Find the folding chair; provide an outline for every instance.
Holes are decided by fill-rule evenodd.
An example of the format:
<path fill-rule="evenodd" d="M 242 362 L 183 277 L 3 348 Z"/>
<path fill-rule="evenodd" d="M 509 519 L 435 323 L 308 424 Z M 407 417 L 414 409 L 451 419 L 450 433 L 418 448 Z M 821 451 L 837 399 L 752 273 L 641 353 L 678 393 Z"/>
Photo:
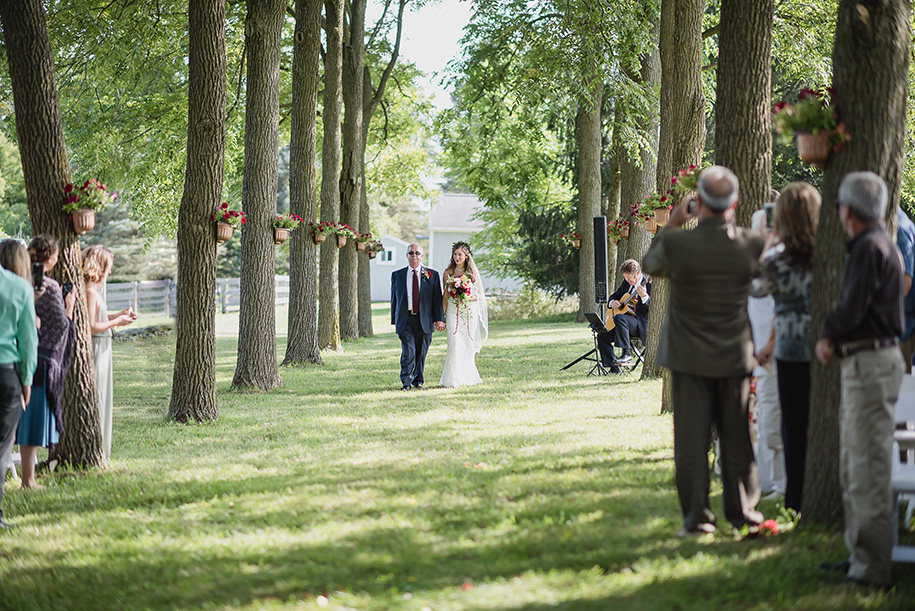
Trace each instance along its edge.
<path fill-rule="evenodd" d="M 898 562 L 906 562 L 915 563 L 915 546 L 899 545 L 899 512 L 901 496 L 905 495 L 908 499 L 908 505 L 904 520 L 904 527 L 909 525 L 915 504 L 915 462 L 912 455 L 912 450 L 915 446 L 915 430 L 910 429 L 915 423 L 915 376 L 905 375 L 896 404 L 894 421 L 898 425 L 905 425 L 904 429 L 895 431 L 892 457 L 893 465 L 891 479 L 893 506 L 893 537 L 892 560 Z"/>

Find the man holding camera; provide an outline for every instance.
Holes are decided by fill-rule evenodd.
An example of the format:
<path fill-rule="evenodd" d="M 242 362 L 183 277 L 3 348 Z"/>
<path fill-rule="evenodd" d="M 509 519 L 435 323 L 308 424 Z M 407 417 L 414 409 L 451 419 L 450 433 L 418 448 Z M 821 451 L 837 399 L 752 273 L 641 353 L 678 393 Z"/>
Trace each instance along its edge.
<path fill-rule="evenodd" d="M 673 212 L 666 227 L 660 231 L 643 260 L 643 270 L 650 275 L 670 278 L 670 299 L 658 349 L 657 364 L 671 369 L 674 418 L 674 451 L 676 483 L 684 521 L 679 536 L 698 535 L 715 531 L 715 516 L 708 504 L 709 482 L 708 451 L 710 446 L 712 422 L 719 434 L 721 471 L 725 516 L 734 527 L 757 526 L 763 515 L 755 509 L 761 496 L 748 422 L 749 376 L 756 363 L 746 304 L 752 279 L 761 272 L 760 258 L 766 238 L 759 232 L 736 227 L 728 222 L 738 201 L 738 181 L 732 171 L 718 165 L 704 169 L 698 180 L 698 200 L 686 197 Z M 698 220 L 697 228 L 687 231 L 679 228 L 694 215 Z"/>

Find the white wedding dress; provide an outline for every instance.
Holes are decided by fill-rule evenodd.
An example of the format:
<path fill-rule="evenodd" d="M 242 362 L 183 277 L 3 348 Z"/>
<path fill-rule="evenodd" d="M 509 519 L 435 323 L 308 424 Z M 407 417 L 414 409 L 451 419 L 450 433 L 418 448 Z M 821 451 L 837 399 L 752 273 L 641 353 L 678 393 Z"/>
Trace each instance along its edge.
<path fill-rule="evenodd" d="M 472 285 L 471 296 L 477 299 L 466 304 L 458 305 L 449 295 L 446 316 L 447 350 L 440 383 L 442 387 L 457 387 L 478 384 L 482 382 L 475 363 L 475 355 L 479 352 L 488 335 L 488 313 L 482 281 Z M 469 307 L 469 315 L 464 311 Z"/>

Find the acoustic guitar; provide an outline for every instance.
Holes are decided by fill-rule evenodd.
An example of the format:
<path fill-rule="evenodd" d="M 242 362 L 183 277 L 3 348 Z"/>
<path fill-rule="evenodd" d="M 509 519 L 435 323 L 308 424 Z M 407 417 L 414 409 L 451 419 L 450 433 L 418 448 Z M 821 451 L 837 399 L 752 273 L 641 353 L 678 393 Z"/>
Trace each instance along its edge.
<path fill-rule="evenodd" d="M 614 317 L 618 315 L 625 314 L 630 312 L 629 304 L 638 294 L 637 290 L 629 293 L 621 300 L 619 308 L 609 308 L 607 319 L 605 324 L 607 331 L 612 331 L 615 327 Z M 650 280 L 648 276 L 643 274 L 640 286 L 645 286 Z"/>

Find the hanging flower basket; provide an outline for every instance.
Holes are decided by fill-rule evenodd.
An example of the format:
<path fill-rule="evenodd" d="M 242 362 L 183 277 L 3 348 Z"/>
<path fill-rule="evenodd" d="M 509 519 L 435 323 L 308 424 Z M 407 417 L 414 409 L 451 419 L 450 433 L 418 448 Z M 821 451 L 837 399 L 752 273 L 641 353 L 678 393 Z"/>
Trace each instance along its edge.
<path fill-rule="evenodd" d="M 579 239 L 573 239 L 572 242 L 572 246 L 577 249 L 579 249 L 581 246 L 581 240 Z"/>
<path fill-rule="evenodd" d="M 273 230 L 274 238 L 274 242 L 276 245 L 280 245 L 284 243 L 289 238 L 290 229 L 286 228 L 280 228 L 274 227 Z"/>
<path fill-rule="evenodd" d="M 75 232 L 80 236 L 84 235 L 89 231 L 95 227 L 95 210 L 91 208 L 82 208 L 71 211 L 70 215 Z"/>
<path fill-rule="evenodd" d="M 624 227 L 623 227 L 621 231 L 620 232 L 620 237 L 623 239 L 629 239 L 630 229 L 628 225 Z"/>
<path fill-rule="evenodd" d="M 326 241 L 326 237 L 324 234 L 316 233 L 313 236 L 315 244 L 320 244 Z"/>
<path fill-rule="evenodd" d="M 339 235 L 337 235 L 337 244 L 338 248 L 341 248 L 345 246 L 347 242 L 347 237 Z"/>
<path fill-rule="evenodd" d="M 358 243 L 357 241 L 357 250 L 360 251 L 365 251 L 367 246 L 366 242 L 359 241 Z"/>
<path fill-rule="evenodd" d="M 644 224 L 646 231 L 653 234 L 657 232 L 658 226 L 653 216 L 644 219 Z"/>
<path fill-rule="evenodd" d="M 796 137 L 798 154 L 803 161 L 821 170 L 830 156 L 830 132 L 822 131 L 815 134 L 803 132 L 797 133 Z"/>
<path fill-rule="evenodd" d="M 217 244 L 221 244 L 229 240 L 232 236 L 234 231 L 234 227 L 229 224 L 221 222 L 216 222 L 216 240 Z"/>
<path fill-rule="evenodd" d="M 369 258 L 372 259 L 376 258 L 377 254 L 375 251 L 369 251 L 368 254 Z"/>
<path fill-rule="evenodd" d="M 671 212 L 669 208 L 656 208 L 653 212 L 654 216 L 654 220 L 659 227 L 665 226 L 669 220 L 670 212 Z"/>
<path fill-rule="evenodd" d="M 615 236 L 610 236 L 608 239 L 613 246 L 615 246 L 618 244 L 619 238 Z"/>

